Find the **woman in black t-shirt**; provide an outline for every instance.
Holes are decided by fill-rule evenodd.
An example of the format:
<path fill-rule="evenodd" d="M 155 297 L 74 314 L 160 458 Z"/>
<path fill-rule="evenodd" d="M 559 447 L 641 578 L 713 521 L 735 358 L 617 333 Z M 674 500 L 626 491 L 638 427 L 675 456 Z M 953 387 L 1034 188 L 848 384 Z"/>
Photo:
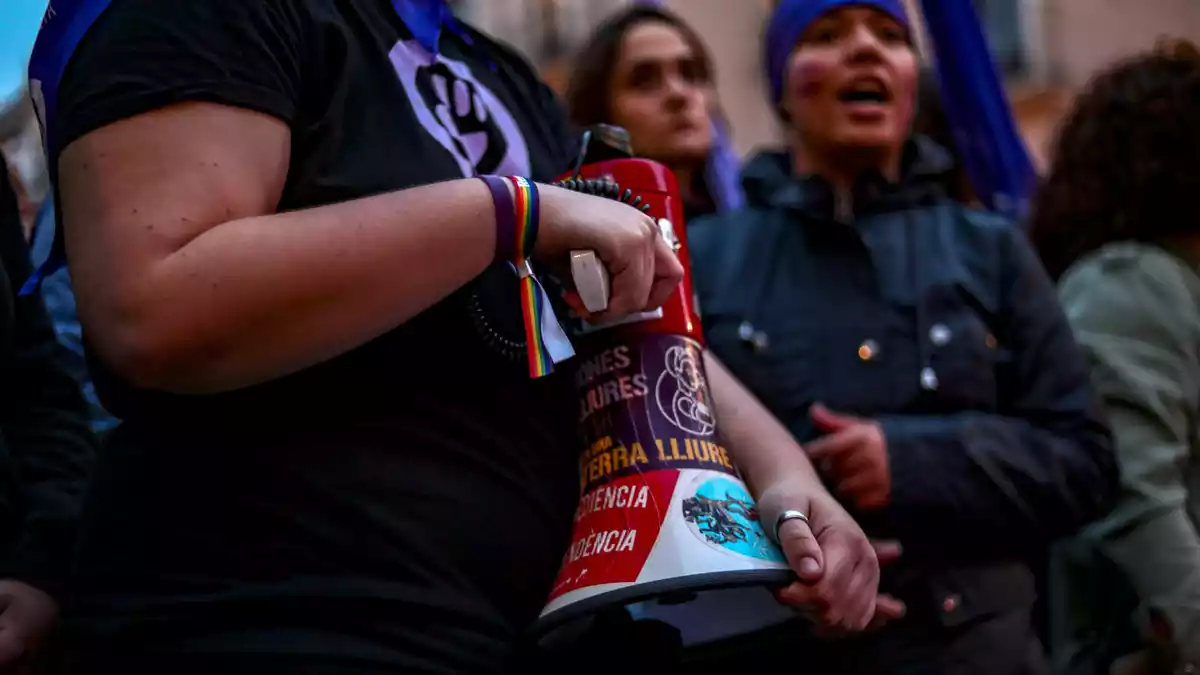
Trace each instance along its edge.
<path fill-rule="evenodd" d="M 77 48 L 63 76 L 51 127 L 61 219 L 101 397 L 123 422 L 105 445 L 83 527 L 73 624 L 87 669 L 103 673 L 528 672 L 518 652 L 522 632 L 537 615 L 563 555 L 578 494 L 574 396 L 560 375 L 530 379 L 520 343 L 524 336 L 515 275 L 497 255 L 496 210 L 479 173 L 551 179 L 573 160 L 573 145 L 552 95 L 521 58 L 479 33 L 447 20 L 439 40 L 415 11 L 441 5 L 370 0 L 114 0 Z M 720 370 L 710 374 L 727 438 L 767 513 L 804 509 L 820 536 L 796 519 L 779 531 L 795 567 L 819 562 L 790 597 L 817 602 L 821 621 L 857 629 L 872 618 L 879 567 L 862 533 L 818 483 L 804 455 L 763 410 Z M 535 260 L 553 264 L 573 249 L 596 249 L 613 275 L 611 314 L 658 305 L 679 279 L 679 265 L 645 216 L 624 204 L 542 186 Z"/>

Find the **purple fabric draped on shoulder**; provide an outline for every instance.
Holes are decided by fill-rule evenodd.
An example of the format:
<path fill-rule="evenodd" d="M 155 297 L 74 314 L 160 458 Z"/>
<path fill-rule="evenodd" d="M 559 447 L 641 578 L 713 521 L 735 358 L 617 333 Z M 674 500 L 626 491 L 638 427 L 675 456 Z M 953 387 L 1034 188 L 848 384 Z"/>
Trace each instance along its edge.
<path fill-rule="evenodd" d="M 1005 88 L 993 61 L 984 29 L 971 0 L 921 0 L 924 19 L 935 56 L 935 67 L 944 108 L 966 171 L 980 200 L 989 208 L 1019 221 L 1024 219 L 1037 179 L 1037 174 L 1012 114 Z"/>

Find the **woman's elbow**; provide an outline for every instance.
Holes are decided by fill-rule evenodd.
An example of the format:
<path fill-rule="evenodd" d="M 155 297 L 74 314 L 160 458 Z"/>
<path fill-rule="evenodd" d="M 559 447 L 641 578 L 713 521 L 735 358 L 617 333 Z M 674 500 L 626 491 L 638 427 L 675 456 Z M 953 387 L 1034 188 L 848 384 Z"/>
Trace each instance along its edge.
<path fill-rule="evenodd" d="M 104 316 L 94 318 L 85 324 L 88 340 L 100 361 L 122 380 L 139 389 L 168 391 L 182 393 L 203 362 L 202 351 L 194 337 L 170 320 L 168 315 L 163 314 L 140 317 L 133 313 L 112 312 Z"/>

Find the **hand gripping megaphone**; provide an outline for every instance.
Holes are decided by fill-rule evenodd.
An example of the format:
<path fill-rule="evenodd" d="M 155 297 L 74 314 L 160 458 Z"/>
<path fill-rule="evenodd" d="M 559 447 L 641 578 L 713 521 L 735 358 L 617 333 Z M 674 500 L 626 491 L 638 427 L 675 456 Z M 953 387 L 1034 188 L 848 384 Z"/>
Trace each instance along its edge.
<path fill-rule="evenodd" d="M 580 499 L 575 515 L 573 536 L 549 598 L 533 630 L 542 636 L 574 620 L 640 601 L 681 602 L 705 591 L 742 586 L 784 585 L 793 578 L 783 555 L 768 537 L 751 496 L 719 436 L 703 360 L 703 337 L 693 294 L 681 200 L 674 174 L 662 164 L 633 157 L 625 130 L 606 126 L 589 129 L 578 166 L 555 185 L 621 200 L 651 216 L 683 265 L 685 277 L 662 308 L 604 325 L 578 324 L 573 338 L 578 354 L 569 363 L 579 404 L 578 419 L 584 442 L 579 454 Z M 608 306 L 608 275 L 592 251 L 572 253 L 572 277 L 583 304 L 593 313 Z"/>

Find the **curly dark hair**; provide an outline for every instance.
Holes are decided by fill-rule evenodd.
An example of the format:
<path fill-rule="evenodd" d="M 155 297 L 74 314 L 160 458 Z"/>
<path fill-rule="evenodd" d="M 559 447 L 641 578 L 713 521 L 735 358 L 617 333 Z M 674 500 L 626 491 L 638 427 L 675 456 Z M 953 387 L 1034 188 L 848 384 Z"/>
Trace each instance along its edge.
<path fill-rule="evenodd" d="M 1158 243 L 1200 232 L 1200 224 L 1194 216 L 1200 193 L 1200 51 L 1190 41 L 1162 41 L 1154 51 L 1121 62 L 1096 76 L 1079 96 L 1060 128 L 1051 159 L 1051 168 L 1034 201 L 1031 220 L 1031 237 L 1052 277 L 1057 279 L 1078 259 L 1110 242 L 1128 240 Z"/>

